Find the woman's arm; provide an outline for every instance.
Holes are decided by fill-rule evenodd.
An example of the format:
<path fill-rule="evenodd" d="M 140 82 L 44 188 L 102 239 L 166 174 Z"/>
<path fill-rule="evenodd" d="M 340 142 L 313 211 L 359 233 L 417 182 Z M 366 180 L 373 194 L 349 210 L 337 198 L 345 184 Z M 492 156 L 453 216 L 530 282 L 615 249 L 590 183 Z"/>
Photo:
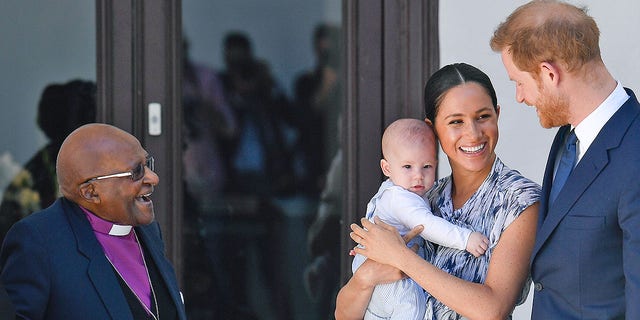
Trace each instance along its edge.
<path fill-rule="evenodd" d="M 473 319 L 504 319 L 511 313 L 520 294 L 529 272 L 529 259 L 534 246 L 537 218 L 538 202 L 523 211 L 517 219 L 504 231 L 492 253 L 485 282 L 481 284 L 466 281 L 444 272 L 421 258 L 406 247 L 395 229 L 376 219 L 376 225 L 364 219 L 362 224 L 368 231 L 353 224 L 351 238 L 366 248 L 355 248 L 355 251 L 383 264 L 389 264 L 401 270 L 438 300 L 465 317 Z"/>
<path fill-rule="evenodd" d="M 342 287 L 337 296 L 335 314 L 336 320 L 363 319 L 364 314 L 369 302 L 376 283 L 391 282 L 402 278 L 402 273 L 397 269 L 388 265 L 384 265 L 372 260 L 367 259 L 358 269 L 344 287 Z M 381 279 L 382 276 L 387 279 Z"/>
<path fill-rule="evenodd" d="M 335 316 L 336 320 L 363 319 L 364 314 L 368 305 L 374 289 L 377 284 L 388 283 L 399 280 L 406 277 L 400 270 L 389 265 L 379 263 L 368 258 L 357 270 L 345 286 L 341 288 L 336 299 L 336 305 Z M 411 253 L 418 248 L 408 248 L 404 244 L 422 232 L 423 226 L 417 226 L 407 233 L 404 238 L 399 238 L 403 248 L 407 248 Z M 394 230 L 397 229 L 390 227 Z"/>

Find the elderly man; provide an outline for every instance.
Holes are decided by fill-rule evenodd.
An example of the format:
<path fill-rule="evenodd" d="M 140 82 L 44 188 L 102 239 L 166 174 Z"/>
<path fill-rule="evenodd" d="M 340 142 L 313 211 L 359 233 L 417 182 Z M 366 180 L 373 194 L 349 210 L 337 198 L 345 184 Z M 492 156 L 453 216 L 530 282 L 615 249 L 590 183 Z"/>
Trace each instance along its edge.
<path fill-rule="evenodd" d="M 17 318 L 39 319 L 186 319 L 183 303 L 172 266 L 166 258 L 158 224 L 154 220 L 153 202 L 150 197 L 160 178 L 153 172 L 153 159 L 143 148 L 136 138 L 123 130 L 104 124 L 87 124 L 72 132 L 64 141 L 58 155 L 56 169 L 59 186 L 63 196 L 51 206 L 16 223 L 7 234 L 0 254 L 1 280 L 14 305 Z"/>

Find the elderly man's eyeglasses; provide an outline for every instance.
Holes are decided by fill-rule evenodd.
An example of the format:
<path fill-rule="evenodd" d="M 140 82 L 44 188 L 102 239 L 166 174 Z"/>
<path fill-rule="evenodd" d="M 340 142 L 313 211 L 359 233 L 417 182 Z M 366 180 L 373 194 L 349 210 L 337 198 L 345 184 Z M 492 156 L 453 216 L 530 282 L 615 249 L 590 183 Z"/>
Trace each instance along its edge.
<path fill-rule="evenodd" d="M 90 178 L 83 183 L 111 178 L 130 177 L 132 181 L 136 181 L 142 179 L 145 173 L 145 167 L 147 167 L 152 171 L 154 171 L 154 158 L 151 156 L 147 156 L 145 162 L 140 163 L 133 169 L 131 171 L 118 173 Z"/>

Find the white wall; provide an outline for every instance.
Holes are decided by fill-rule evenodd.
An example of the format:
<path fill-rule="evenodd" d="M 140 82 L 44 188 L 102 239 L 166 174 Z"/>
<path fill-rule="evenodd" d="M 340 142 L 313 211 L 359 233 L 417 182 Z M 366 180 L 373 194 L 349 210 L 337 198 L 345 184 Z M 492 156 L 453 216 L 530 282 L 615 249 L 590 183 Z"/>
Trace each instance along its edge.
<path fill-rule="evenodd" d="M 541 183 L 547 156 L 556 129 L 544 129 L 539 126 L 538 120 L 534 109 L 515 101 L 515 87 L 509 80 L 503 68 L 499 55 L 490 49 L 489 42 L 495 28 L 501 22 L 518 6 L 528 1 L 518 0 L 485 0 L 479 1 L 457 0 L 442 0 L 440 4 L 440 31 L 441 65 L 457 62 L 465 62 L 480 68 L 490 76 L 496 89 L 501 110 L 500 121 L 500 138 L 497 149 L 498 156 L 510 167 L 519 171 L 536 182 Z M 599 26 L 601 34 L 601 49 L 604 61 L 614 76 L 626 87 L 633 89 L 636 93 L 640 93 L 640 42 L 636 40 L 635 34 L 640 28 L 640 20 L 636 18 L 640 10 L 640 2 L 633 0 L 605 1 L 590 0 L 569 2 L 588 7 L 590 15 L 594 17 Z M 530 319 L 531 294 L 526 303 L 515 310 L 514 320 Z M 440 176 L 448 175 L 450 169 L 444 160 L 440 165 Z M 445 155 L 441 153 L 440 159 L 445 159 Z"/>

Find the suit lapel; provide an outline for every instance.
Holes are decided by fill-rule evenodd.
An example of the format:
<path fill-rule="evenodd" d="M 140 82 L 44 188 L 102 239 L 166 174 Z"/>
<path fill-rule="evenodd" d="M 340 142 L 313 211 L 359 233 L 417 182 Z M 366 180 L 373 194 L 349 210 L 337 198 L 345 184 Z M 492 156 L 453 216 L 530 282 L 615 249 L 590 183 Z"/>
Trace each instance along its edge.
<path fill-rule="evenodd" d="M 161 245 L 160 233 L 158 224 L 154 222 L 151 225 L 136 227 L 136 229 L 152 259 L 157 267 L 162 279 L 167 287 L 178 312 L 180 318 L 184 320 L 183 309 L 181 306 L 183 303 L 182 299 L 179 295 L 179 290 L 175 281 L 175 274 L 172 267 L 168 263 L 164 255 L 164 249 Z"/>
<path fill-rule="evenodd" d="M 82 211 L 78 206 L 65 200 L 65 212 L 68 218 L 77 243 L 78 252 L 87 258 L 88 262 L 87 274 L 90 280 L 93 284 L 97 293 L 100 297 L 112 319 L 132 319 L 131 311 L 119 285 L 111 266 L 105 256 L 102 248 L 95 236 L 89 222 Z"/>
<path fill-rule="evenodd" d="M 559 137 L 563 136 L 565 131 L 570 129 L 567 125 L 558 131 L 551 150 L 545 171 L 543 186 L 543 195 L 541 203 L 540 216 L 535 244 L 532 256 L 532 260 L 560 222 L 567 214 L 578 199 L 595 179 L 604 169 L 609 161 L 608 152 L 619 145 L 629 126 L 638 113 L 637 107 L 638 103 L 632 92 L 627 91 L 630 97 L 605 125 L 566 181 L 565 186 L 554 203 L 547 210 L 549 193 L 552 181 L 555 158 L 559 148 L 562 144 Z"/>

